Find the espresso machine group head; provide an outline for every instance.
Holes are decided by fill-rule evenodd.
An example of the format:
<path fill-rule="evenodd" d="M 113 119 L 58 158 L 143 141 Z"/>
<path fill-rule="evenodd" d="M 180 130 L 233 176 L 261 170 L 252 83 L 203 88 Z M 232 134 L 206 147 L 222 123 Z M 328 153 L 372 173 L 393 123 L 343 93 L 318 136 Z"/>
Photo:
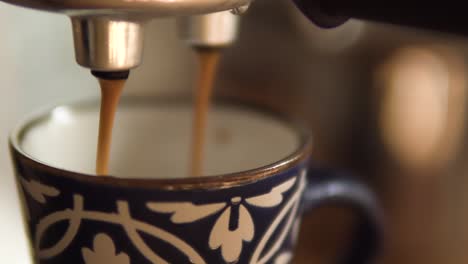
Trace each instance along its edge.
<path fill-rule="evenodd" d="M 233 15 L 244 12 L 252 0 L 62 0 L 58 1 L 42 0 L 0 0 L 12 4 L 42 10 L 67 14 L 71 19 L 72 23 L 76 60 L 81 66 L 91 69 L 93 73 L 126 72 L 130 69 L 137 67 L 142 61 L 144 30 L 145 22 L 153 18 L 170 16 L 180 17 L 182 37 L 192 46 L 213 47 L 226 46 L 234 40 L 237 32 L 238 18 Z M 358 0 L 349 1 L 325 0 L 292 0 L 300 10 L 312 21 L 319 26 L 326 28 L 338 26 L 350 18 L 354 18 L 429 29 L 458 34 L 468 35 L 468 19 L 462 10 L 460 3 L 450 0 L 445 1 L 443 7 L 438 6 L 425 2 L 425 5 L 414 8 L 404 5 L 391 2 L 391 4 L 374 3 Z"/>
<path fill-rule="evenodd" d="M 76 61 L 79 65 L 91 69 L 94 75 L 104 75 L 119 78 L 122 72 L 128 76 L 128 70 L 136 67 L 141 64 L 142 60 L 144 36 L 144 28 L 147 21 L 157 17 L 180 17 L 180 23 L 182 36 L 189 44 L 197 46 L 224 46 L 229 44 L 236 38 L 238 19 L 234 14 L 242 13 L 249 4 L 251 0 L 113 0 L 63 0 L 59 1 L 39 0 L 0 0 L 5 2 L 20 6 L 53 12 L 62 13 L 71 17 Z"/>

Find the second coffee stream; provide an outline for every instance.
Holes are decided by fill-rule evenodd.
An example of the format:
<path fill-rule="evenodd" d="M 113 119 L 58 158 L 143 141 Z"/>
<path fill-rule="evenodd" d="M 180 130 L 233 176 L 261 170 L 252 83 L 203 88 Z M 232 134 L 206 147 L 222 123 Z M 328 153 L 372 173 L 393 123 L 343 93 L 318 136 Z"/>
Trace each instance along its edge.
<path fill-rule="evenodd" d="M 192 137 L 191 159 L 190 170 L 191 176 L 201 176 L 203 173 L 203 162 L 205 158 L 205 150 L 206 132 L 208 117 L 216 74 L 221 53 L 221 48 L 202 48 L 198 47 L 193 49 L 198 57 L 199 67 L 197 80 L 195 85 L 194 96 L 195 100 L 194 107 Z"/>

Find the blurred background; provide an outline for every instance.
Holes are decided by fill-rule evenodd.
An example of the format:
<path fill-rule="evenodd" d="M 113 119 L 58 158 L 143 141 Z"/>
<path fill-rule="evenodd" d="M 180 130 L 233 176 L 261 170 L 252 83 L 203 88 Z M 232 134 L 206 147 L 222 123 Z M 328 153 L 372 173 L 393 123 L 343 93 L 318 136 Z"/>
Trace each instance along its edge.
<path fill-rule="evenodd" d="M 321 166 L 347 169 L 369 184 L 381 200 L 386 216 L 387 235 L 384 250 L 377 263 L 468 263 L 468 199 L 468 157 L 466 139 L 467 103 L 468 39 L 405 28 L 354 21 L 334 30 L 320 30 L 303 18 L 288 0 L 276 1 L 256 1 L 243 19 L 239 41 L 225 52 L 216 86 L 216 96 L 238 97 L 281 110 L 306 121 L 313 130 L 315 138 L 314 159 Z M 0 253 L 4 263 L 29 263 L 26 240 L 22 225 L 7 145 L 7 135 L 17 121 L 27 114 L 40 108 L 100 95 L 96 81 L 89 73 L 74 62 L 70 21 L 66 17 L 14 7 L 1 3 L 0 8 L 0 184 Z M 126 93 L 144 95 L 190 94 L 196 66 L 195 59 L 189 48 L 179 40 L 175 20 L 161 19 L 148 24 L 144 64 L 132 73 Z M 323 208 L 303 220 L 295 263 L 329 263 L 341 248 L 346 247 L 354 216 L 349 210 L 340 208 Z"/>

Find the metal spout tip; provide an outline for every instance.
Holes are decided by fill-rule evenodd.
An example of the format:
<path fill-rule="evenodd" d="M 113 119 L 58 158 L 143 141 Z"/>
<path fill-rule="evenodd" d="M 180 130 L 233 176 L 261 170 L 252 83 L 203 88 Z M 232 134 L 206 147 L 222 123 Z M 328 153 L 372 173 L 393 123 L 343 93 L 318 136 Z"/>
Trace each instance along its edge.
<path fill-rule="evenodd" d="M 76 62 L 82 66 L 97 71 L 108 72 L 125 71 L 136 67 L 141 64 L 143 50 L 144 34 L 144 21 L 136 20 L 124 20 L 111 17 L 92 16 L 90 17 L 72 17 L 72 22 Z"/>
<path fill-rule="evenodd" d="M 235 15 L 243 15 L 247 12 L 250 7 L 250 3 L 242 6 L 240 6 L 235 8 L 231 10 L 231 13 Z"/>
<path fill-rule="evenodd" d="M 229 11 L 225 11 L 204 15 L 193 16 L 181 18 L 178 22 L 181 36 L 188 44 L 194 47 L 219 47 L 219 48 L 231 45 L 236 39 L 238 34 L 239 20 L 239 16 L 233 14 Z"/>
<path fill-rule="evenodd" d="M 110 80 L 124 80 L 128 79 L 130 72 L 129 70 L 123 71 L 113 71 L 109 72 L 105 71 L 101 71 L 91 70 L 91 74 L 97 78 L 101 79 Z"/>

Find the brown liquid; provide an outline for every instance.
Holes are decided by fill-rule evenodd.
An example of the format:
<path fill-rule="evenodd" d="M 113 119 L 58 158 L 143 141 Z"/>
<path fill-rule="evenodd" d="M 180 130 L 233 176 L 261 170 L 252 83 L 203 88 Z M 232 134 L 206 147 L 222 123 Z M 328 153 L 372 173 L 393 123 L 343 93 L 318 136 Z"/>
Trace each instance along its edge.
<path fill-rule="evenodd" d="M 111 146 L 112 136 L 112 131 L 114 123 L 115 115 L 121 94 L 126 81 L 125 79 L 113 80 L 109 80 L 98 78 L 101 88 L 101 104 L 100 115 L 99 132 L 96 165 L 96 175 L 107 175 L 109 170 L 109 163 Z"/>
<path fill-rule="evenodd" d="M 200 176 L 203 171 L 203 164 L 205 137 L 205 132 L 207 124 L 207 118 L 213 87 L 214 80 L 221 50 L 212 48 L 213 49 L 195 49 L 198 56 L 200 68 L 195 88 L 195 104 L 192 133 L 191 166 L 191 176 Z M 101 88 L 101 104 L 98 143 L 96 165 L 96 175 L 107 175 L 109 171 L 109 167 L 112 133 L 116 111 L 121 94 L 126 81 L 125 79 L 110 80 L 106 79 L 98 78 Z"/>
<path fill-rule="evenodd" d="M 195 105 L 193 121 L 192 136 L 191 163 L 191 176 L 201 176 L 203 172 L 204 144 L 205 144 L 205 132 L 207 124 L 207 118 L 213 87 L 215 77 L 221 49 L 211 48 L 209 49 L 195 49 L 199 62 L 199 68 L 198 79 L 195 88 Z"/>

